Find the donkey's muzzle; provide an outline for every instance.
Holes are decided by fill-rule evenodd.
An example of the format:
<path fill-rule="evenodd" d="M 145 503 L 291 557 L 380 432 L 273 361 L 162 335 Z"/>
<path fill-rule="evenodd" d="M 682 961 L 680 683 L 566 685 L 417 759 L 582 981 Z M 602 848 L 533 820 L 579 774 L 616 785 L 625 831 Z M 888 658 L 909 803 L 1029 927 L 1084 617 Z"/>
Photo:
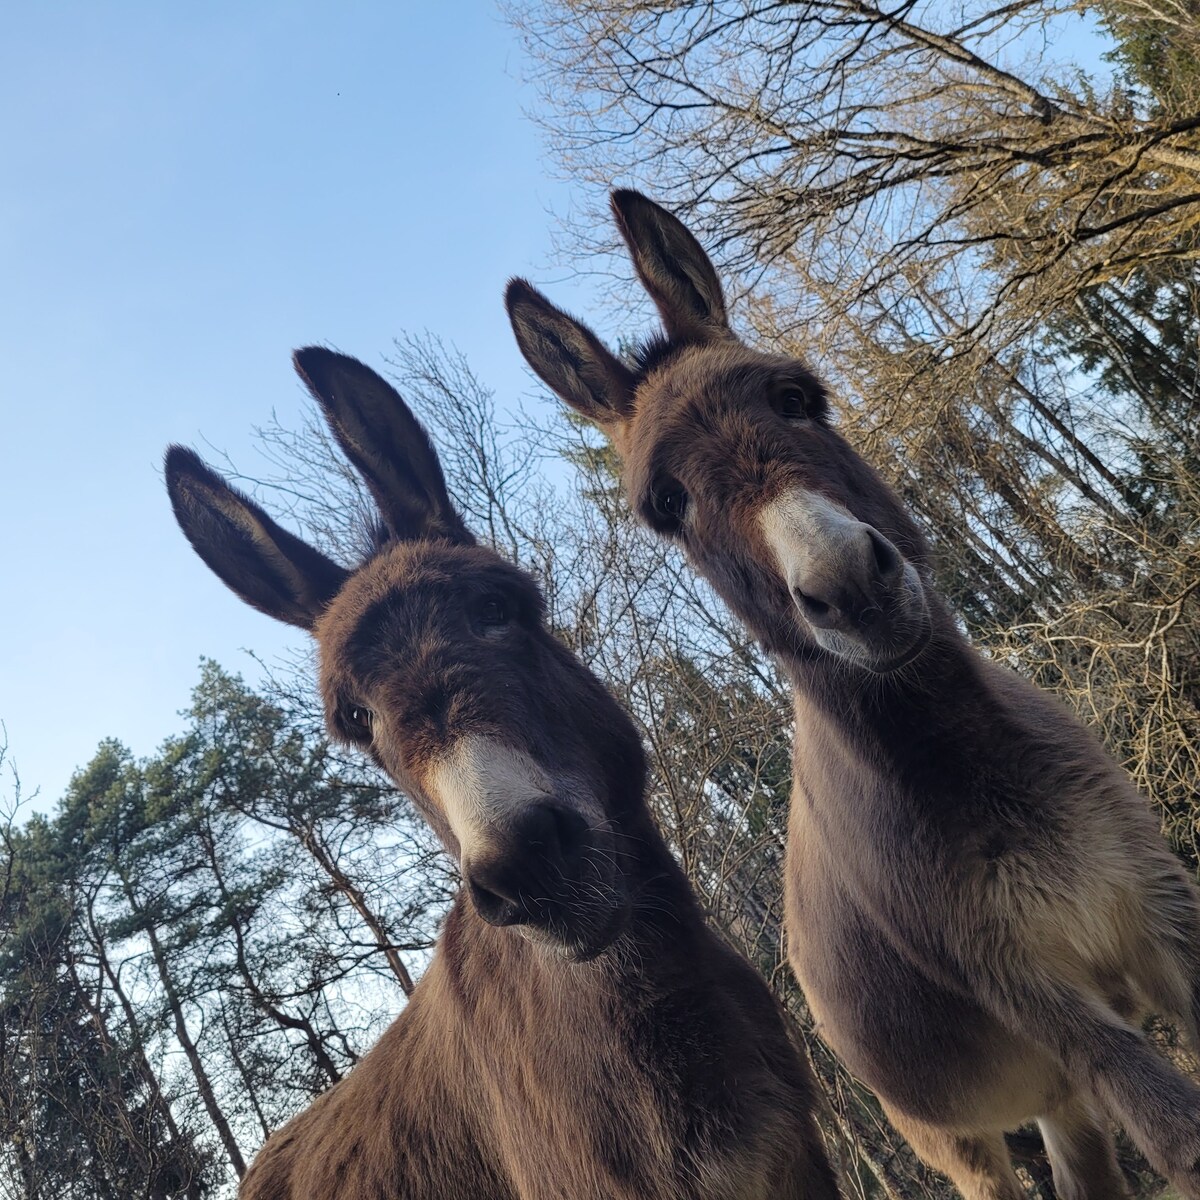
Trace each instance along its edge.
<path fill-rule="evenodd" d="M 890 541 L 869 525 L 860 522 L 847 523 L 827 540 L 824 554 L 805 557 L 789 581 L 793 599 L 807 622 L 816 629 L 861 635 L 887 623 L 895 608 L 895 596 L 903 586 L 904 560 Z"/>
<path fill-rule="evenodd" d="M 532 925 L 548 927 L 563 923 L 580 890 L 589 839 L 588 825 L 578 812 L 557 804 L 532 804 L 513 817 L 491 840 L 486 855 L 466 865 L 465 876 L 476 911 L 486 921 L 495 926 Z"/>
<path fill-rule="evenodd" d="M 886 536 L 835 501 L 816 492 L 797 486 L 778 495 L 761 510 L 759 521 L 761 532 L 799 615 L 817 644 L 827 651 L 879 673 L 887 673 L 911 661 L 922 649 L 931 634 L 930 616 L 920 575 Z"/>

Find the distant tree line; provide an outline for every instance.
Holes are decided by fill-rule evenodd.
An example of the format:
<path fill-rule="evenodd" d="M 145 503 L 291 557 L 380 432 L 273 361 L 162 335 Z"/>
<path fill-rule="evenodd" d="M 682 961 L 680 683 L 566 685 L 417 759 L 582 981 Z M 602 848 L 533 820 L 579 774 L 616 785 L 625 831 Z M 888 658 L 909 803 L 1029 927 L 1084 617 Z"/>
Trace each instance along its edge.
<path fill-rule="evenodd" d="M 3 826 L 0 886 L 0 1195 L 27 1198 L 204 1196 L 240 1174 L 266 1134 L 348 1070 L 399 1005 L 432 938 L 449 883 L 445 867 L 398 797 L 356 765 L 340 762 L 285 709 L 211 663 L 205 663 L 182 734 L 139 763 L 116 741 L 107 742 L 73 779 L 55 814 Z"/>

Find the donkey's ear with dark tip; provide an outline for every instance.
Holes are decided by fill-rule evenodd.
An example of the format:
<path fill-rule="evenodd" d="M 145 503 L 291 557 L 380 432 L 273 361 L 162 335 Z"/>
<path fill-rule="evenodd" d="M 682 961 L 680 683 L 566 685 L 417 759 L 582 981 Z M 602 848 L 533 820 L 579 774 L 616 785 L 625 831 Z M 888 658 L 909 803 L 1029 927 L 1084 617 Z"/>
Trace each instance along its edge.
<path fill-rule="evenodd" d="M 637 273 L 659 311 L 669 337 L 691 340 L 705 340 L 729 335 L 729 328 L 723 292 L 716 272 L 709 258 L 697 240 L 676 216 L 636 191 L 621 188 L 612 193 L 611 206 L 621 234 L 630 251 Z"/>
<path fill-rule="evenodd" d="M 176 519 L 198 555 L 239 597 L 268 615 L 309 631 L 347 578 L 349 573 L 299 538 L 278 526 L 257 504 L 232 487 L 188 448 L 173 444 L 167 451 L 165 462 L 166 483 Z"/>
<path fill-rule="evenodd" d="M 464 544 L 475 542 L 449 496 L 440 463 L 429 437 L 396 390 L 379 375 L 358 360 L 323 347 L 310 346 L 296 351 L 292 357 L 296 370 L 320 406 L 340 446 L 369 487 L 389 534 L 397 540 L 440 538 Z"/>
<path fill-rule="evenodd" d="M 591 330 L 553 305 L 548 299 L 523 279 L 515 278 L 508 284 L 505 300 L 514 334 L 521 352 L 532 369 L 557 395 L 586 417 L 602 426 L 622 423 L 632 415 L 635 378 L 633 372 L 602 343 Z"/>

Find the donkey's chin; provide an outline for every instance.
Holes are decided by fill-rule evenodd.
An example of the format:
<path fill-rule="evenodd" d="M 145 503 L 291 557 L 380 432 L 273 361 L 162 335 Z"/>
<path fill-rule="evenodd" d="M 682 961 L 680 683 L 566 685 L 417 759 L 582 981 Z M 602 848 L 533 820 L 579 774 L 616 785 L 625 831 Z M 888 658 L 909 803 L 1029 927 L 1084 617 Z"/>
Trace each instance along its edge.
<path fill-rule="evenodd" d="M 824 630 L 813 630 L 814 639 L 821 648 L 847 662 L 881 676 L 895 673 L 916 661 L 928 646 L 932 635 L 932 625 L 927 619 L 914 623 L 902 631 L 897 631 L 901 636 L 868 640 L 841 633 Z"/>
<path fill-rule="evenodd" d="M 615 893 L 583 911 L 574 911 L 547 925 L 522 927 L 522 933 L 532 942 L 542 947 L 549 953 L 573 963 L 584 963 L 596 959 L 612 946 L 626 928 L 630 917 L 631 908 L 627 895 Z"/>
<path fill-rule="evenodd" d="M 918 659 L 930 642 L 932 634 L 932 626 L 927 619 L 920 626 L 911 642 L 903 650 L 880 653 L 874 648 L 862 653 L 858 661 L 866 668 L 875 674 L 886 675 L 899 671 Z"/>

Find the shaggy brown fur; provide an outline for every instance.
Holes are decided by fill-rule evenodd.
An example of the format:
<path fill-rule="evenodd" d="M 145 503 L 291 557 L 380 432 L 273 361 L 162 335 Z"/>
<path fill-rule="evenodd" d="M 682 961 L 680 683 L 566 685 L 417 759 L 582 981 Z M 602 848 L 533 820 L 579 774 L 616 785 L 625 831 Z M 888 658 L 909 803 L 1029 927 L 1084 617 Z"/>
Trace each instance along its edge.
<path fill-rule="evenodd" d="M 667 332 L 630 367 L 522 280 L 509 285 L 508 306 L 517 339 L 529 363 L 560 396 L 608 432 L 622 457 L 629 500 L 645 522 L 677 543 L 788 672 L 794 684 L 796 735 L 787 871 L 788 952 L 823 1034 L 851 1069 L 877 1091 L 894 1121 L 926 1160 L 948 1173 L 968 1198 L 1019 1197 L 1002 1133 L 1033 1117 L 1041 1124 L 1060 1196 L 1098 1199 L 1124 1194 L 1104 1113 L 1120 1122 L 1149 1157 L 1188 1197 L 1200 1197 L 1200 1090 L 1155 1054 L 1137 1024 L 1151 1010 L 1177 1022 L 1195 1039 L 1200 1011 L 1200 905 L 1194 884 L 1163 844 L 1148 806 L 1093 738 L 1055 699 L 974 651 L 932 587 L 927 542 L 892 492 L 829 423 L 822 385 L 795 359 L 750 350 L 730 331 L 718 276 L 697 242 L 676 218 L 634 192 L 617 192 L 612 204 L 641 279 L 659 308 Z"/>
<path fill-rule="evenodd" d="M 307 349 L 295 361 L 348 455 L 372 488 L 383 522 L 379 548 L 361 567 L 348 572 L 285 531 L 182 447 L 167 453 L 167 483 L 178 520 L 200 556 L 243 600 L 315 634 L 328 726 L 336 737 L 359 744 L 409 793 L 461 864 L 466 885 L 449 913 L 432 962 L 402 1014 L 354 1071 L 268 1140 L 241 1186 L 244 1200 L 763 1200 L 835 1200 L 836 1188 L 812 1114 L 814 1088 L 771 995 L 754 971 L 711 932 L 645 806 L 643 749 L 628 716 L 544 625 L 539 591 L 530 577 L 474 542 L 445 491 L 440 465 L 423 431 L 390 386 L 361 364 L 322 349 Z"/>

